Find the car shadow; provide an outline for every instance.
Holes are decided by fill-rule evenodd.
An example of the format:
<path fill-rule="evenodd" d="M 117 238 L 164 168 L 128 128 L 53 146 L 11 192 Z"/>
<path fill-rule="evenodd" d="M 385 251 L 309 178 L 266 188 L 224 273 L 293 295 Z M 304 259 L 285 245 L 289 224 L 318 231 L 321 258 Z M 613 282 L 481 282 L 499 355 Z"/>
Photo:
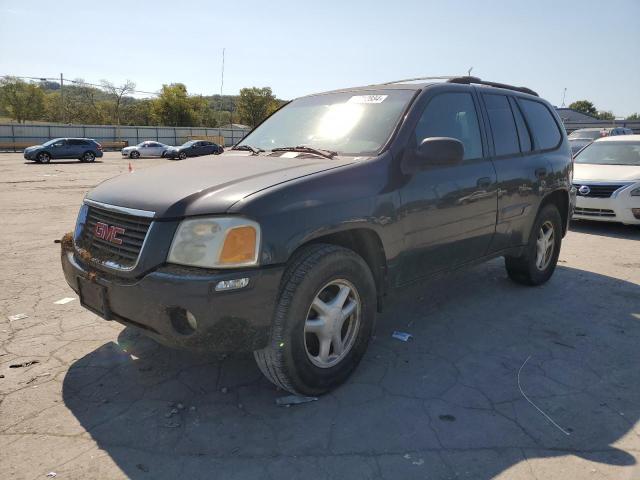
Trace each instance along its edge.
<path fill-rule="evenodd" d="M 92 162 L 82 162 L 76 159 L 70 159 L 68 160 L 52 160 L 48 163 L 44 164 L 34 161 L 25 161 L 23 165 L 36 165 L 40 166 L 53 165 L 79 165 L 100 164 L 104 162 L 100 160 L 95 160 Z"/>
<path fill-rule="evenodd" d="M 285 396 L 262 377 L 250 355 L 200 356 L 165 348 L 126 327 L 115 342 L 106 344 L 73 363 L 63 381 L 63 401 L 95 442 L 129 478 L 459 478 L 490 479 L 512 467 L 538 465 L 534 459 L 577 459 L 568 468 L 567 478 L 587 478 L 594 469 L 636 465 L 634 457 L 625 451 L 639 448 L 636 424 L 640 416 L 640 353 L 640 285 L 581 270 L 559 266 L 550 283 L 536 288 L 522 287 L 507 279 L 500 260 L 410 288 L 391 303 L 379 318 L 375 337 L 357 371 L 343 386 L 313 402 L 287 407 L 276 406 L 276 399 Z M 392 337 L 394 330 L 412 334 L 407 343 Z M 549 478 L 549 470 L 540 472 L 537 478 Z"/>
<path fill-rule="evenodd" d="M 631 239 L 640 240 L 640 226 L 636 225 L 627 225 L 620 223 L 601 222 L 586 220 L 572 220 L 570 224 L 570 230 L 576 232 L 594 235 L 612 237 L 624 239 Z"/>

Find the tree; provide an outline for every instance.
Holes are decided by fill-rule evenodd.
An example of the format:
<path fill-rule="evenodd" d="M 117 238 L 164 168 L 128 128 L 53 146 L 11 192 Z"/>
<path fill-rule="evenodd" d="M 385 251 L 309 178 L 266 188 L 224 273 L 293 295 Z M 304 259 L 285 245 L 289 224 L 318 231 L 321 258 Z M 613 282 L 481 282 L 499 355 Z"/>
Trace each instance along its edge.
<path fill-rule="evenodd" d="M 124 84 L 117 86 L 106 80 L 102 80 L 101 84 L 103 88 L 109 95 L 113 97 L 114 102 L 113 107 L 113 116 L 117 129 L 117 136 L 119 139 L 120 113 L 120 109 L 122 102 L 124 96 L 134 91 L 136 86 L 134 82 L 130 80 L 126 80 Z"/>
<path fill-rule="evenodd" d="M 19 123 L 23 123 L 27 120 L 35 120 L 40 119 L 43 111 L 45 95 L 43 91 L 38 85 L 31 83 L 27 83 L 18 79 L 9 77 L 5 77 L 0 82 L 0 104 L 5 111 L 14 119 Z"/>
<path fill-rule="evenodd" d="M 580 100 L 574 102 L 569 105 L 569 108 L 589 115 L 594 116 L 597 114 L 597 110 L 593 103 L 587 100 Z"/>
<path fill-rule="evenodd" d="M 259 88 L 254 87 L 250 88 L 244 88 L 240 90 L 240 96 L 238 102 L 238 112 L 240 116 L 240 121 L 250 126 L 255 126 L 278 108 L 278 102 L 270 87 Z"/>
<path fill-rule="evenodd" d="M 625 119 L 628 120 L 632 121 L 636 121 L 640 120 L 640 114 L 638 113 L 634 113 L 630 115 Z"/>
<path fill-rule="evenodd" d="M 610 111 L 599 111 L 596 115 L 597 118 L 603 120 L 615 120 L 615 115 Z"/>
<path fill-rule="evenodd" d="M 189 98 L 186 86 L 180 82 L 175 84 L 163 85 L 162 89 L 158 98 L 154 104 L 154 112 L 161 125 L 174 126 L 193 126 L 196 116 L 193 103 Z"/>

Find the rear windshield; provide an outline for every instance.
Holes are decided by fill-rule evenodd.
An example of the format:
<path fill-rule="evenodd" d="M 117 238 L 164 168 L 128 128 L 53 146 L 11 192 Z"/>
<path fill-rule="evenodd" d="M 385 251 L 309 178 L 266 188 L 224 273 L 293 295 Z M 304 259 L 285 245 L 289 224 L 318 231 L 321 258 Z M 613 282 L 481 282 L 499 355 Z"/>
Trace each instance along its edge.
<path fill-rule="evenodd" d="M 575 138 L 584 138 L 593 139 L 591 140 L 597 139 L 603 136 L 600 130 L 578 130 L 571 133 L 568 138 L 572 139 Z"/>
<path fill-rule="evenodd" d="M 304 146 L 333 151 L 347 155 L 363 155 L 377 153 L 390 137 L 399 119 L 414 94 L 413 90 L 371 90 L 324 94 L 301 98 L 291 102 L 278 111 L 246 137 L 239 145 L 248 145 L 268 151 L 280 147 Z"/>
<path fill-rule="evenodd" d="M 575 158 L 575 163 L 613 165 L 621 165 L 640 166 L 640 142 L 619 142 L 595 142 L 583 149 Z"/>

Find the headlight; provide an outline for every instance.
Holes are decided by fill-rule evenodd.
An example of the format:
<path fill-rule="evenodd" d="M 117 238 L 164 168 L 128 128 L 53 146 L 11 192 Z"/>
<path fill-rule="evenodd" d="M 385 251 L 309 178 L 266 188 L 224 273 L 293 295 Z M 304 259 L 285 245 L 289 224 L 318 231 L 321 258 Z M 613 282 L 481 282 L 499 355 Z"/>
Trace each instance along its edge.
<path fill-rule="evenodd" d="M 208 268 L 230 268 L 257 265 L 260 245 L 260 227 L 256 222 L 238 217 L 207 217 L 182 220 L 174 236 L 167 261 L 171 263 Z"/>
<path fill-rule="evenodd" d="M 640 187 L 634 188 L 636 189 L 631 190 L 630 195 L 633 196 L 640 196 Z"/>

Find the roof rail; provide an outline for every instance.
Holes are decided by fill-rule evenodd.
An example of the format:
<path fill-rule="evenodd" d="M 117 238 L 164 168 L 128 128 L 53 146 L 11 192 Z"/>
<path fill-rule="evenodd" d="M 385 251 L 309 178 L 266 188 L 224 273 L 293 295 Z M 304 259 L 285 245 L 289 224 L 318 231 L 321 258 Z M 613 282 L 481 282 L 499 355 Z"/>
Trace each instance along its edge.
<path fill-rule="evenodd" d="M 457 77 L 453 76 L 432 76 L 430 77 L 418 77 L 398 80 L 381 83 L 381 85 L 388 85 L 400 83 L 405 83 L 414 81 L 427 80 L 446 80 L 448 81 Z"/>
<path fill-rule="evenodd" d="M 539 96 L 538 93 L 526 87 L 519 87 L 501 83 L 486 81 L 484 81 L 477 77 L 467 76 L 460 77 L 451 77 L 446 80 L 450 83 L 467 84 L 477 84 L 489 86 L 517 91 L 535 96 Z"/>

